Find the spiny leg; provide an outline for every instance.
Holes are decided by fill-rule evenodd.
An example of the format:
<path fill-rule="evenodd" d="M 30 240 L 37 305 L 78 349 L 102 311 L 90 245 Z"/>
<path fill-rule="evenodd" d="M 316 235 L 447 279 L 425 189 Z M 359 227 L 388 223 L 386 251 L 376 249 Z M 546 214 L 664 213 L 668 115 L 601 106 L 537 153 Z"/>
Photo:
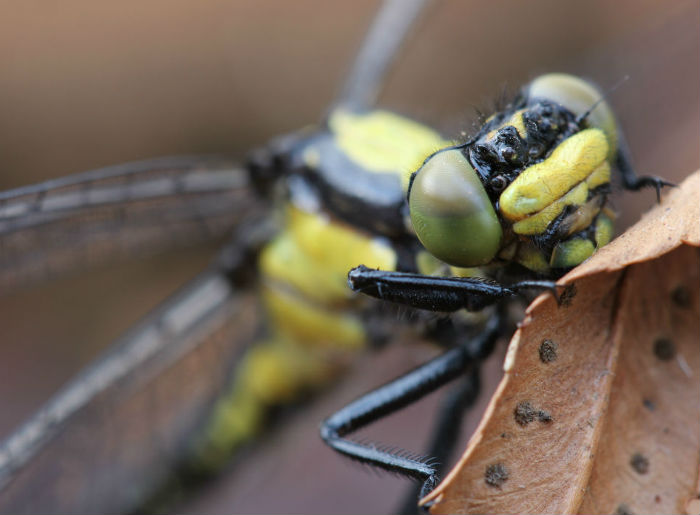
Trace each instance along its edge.
<path fill-rule="evenodd" d="M 500 317 L 494 316 L 488 322 L 483 332 L 474 339 L 469 340 L 398 378 L 357 399 L 331 416 L 322 423 L 321 435 L 325 442 L 338 452 L 356 460 L 421 481 L 420 497 L 426 495 L 438 484 L 438 465 L 432 460 L 418 457 L 373 444 L 356 442 L 343 437 L 367 425 L 407 406 L 475 367 L 494 344 L 499 332 Z"/>
<path fill-rule="evenodd" d="M 635 191 L 645 188 L 651 187 L 655 188 L 657 198 L 657 202 L 660 202 L 661 189 L 666 186 L 669 187 L 676 187 L 676 185 L 661 178 L 653 176 L 637 176 L 632 165 L 628 148 L 621 134 L 618 134 L 618 147 L 616 165 L 621 175 L 623 187 L 628 190 Z"/>
<path fill-rule="evenodd" d="M 480 387 L 480 368 L 476 365 L 468 373 L 445 397 L 440 405 L 439 412 L 431 438 L 431 442 L 428 448 L 428 455 L 432 457 L 436 463 L 438 477 L 444 477 L 447 462 L 453 454 L 460 434 L 465 413 L 471 408 L 478 398 Z M 409 491 L 397 513 L 404 515 L 414 515 L 419 511 L 416 500 L 420 496 L 422 485 L 417 485 Z"/>

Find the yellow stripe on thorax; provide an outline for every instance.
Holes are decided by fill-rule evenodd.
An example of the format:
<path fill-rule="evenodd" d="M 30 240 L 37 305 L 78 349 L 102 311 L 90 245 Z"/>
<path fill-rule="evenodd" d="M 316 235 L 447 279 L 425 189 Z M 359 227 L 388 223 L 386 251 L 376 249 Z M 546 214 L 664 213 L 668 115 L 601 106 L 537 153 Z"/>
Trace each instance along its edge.
<path fill-rule="evenodd" d="M 332 221 L 322 214 L 308 213 L 290 205 L 286 210 L 287 228 L 261 252 L 260 268 L 265 286 L 264 299 L 273 327 L 303 345 L 312 343 L 349 348 L 361 346 L 364 341 L 364 329 L 356 315 L 343 311 L 354 296 L 347 285 L 347 274 L 350 269 L 360 264 L 384 270 L 395 270 L 397 259 L 395 252 L 387 241 L 365 235 L 350 227 Z"/>
<path fill-rule="evenodd" d="M 350 269 L 360 264 L 385 270 L 394 270 L 396 266 L 396 254 L 387 241 L 367 236 L 350 227 L 330 221 L 325 215 L 307 213 L 293 206 L 287 206 L 286 211 L 287 228 L 263 249 L 260 259 L 260 269 L 265 280 L 286 284 L 308 298 L 320 303 L 329 305 L 344 302 L 352 296 L 347 284 L 347 274 Z"/>
<path fill-rule="evenodd" d="M 239 363 L 234 373 L 234 381 L 229 390 L 218 402 L 197 450 L 199 467 L 216 468 L 222 459 L 259 432 L 268 409 L 273 406 L 291 402 L 307 391 L 317 389 L 335 376 L 347 359 L 365 346 L 367 335 L 362 319 L 352 308 L 353 295 L 347 285 L 347 273 L 352 267 L 362 264 L 386 270 L 395 270 L 397 257 L 388 242 L 365 235 L 352 228 L 332 221 L 322 214 L 307 213 L 293 206 L 286 206 L 286 229 L 265 246 L 259 258 L 259 268 L 262 278 L 262 298 L 267 316 L 269 336 L 253 345 Z"/>
<path fill-rule="evenodd" d="M 336 136 L 336 141 L 340 149 L 351 159 L 369 171 L 399 174 L 405 191 L 406 190 L 411 173 L 417 169 L 428 155 L 451 144 L 445 140 L 435 131 L 419 123 L 387 111 L 377 110 L 366 113 L 358 114 L 340 109 L 333 112 L 329 119 L 329 125 Z"/>

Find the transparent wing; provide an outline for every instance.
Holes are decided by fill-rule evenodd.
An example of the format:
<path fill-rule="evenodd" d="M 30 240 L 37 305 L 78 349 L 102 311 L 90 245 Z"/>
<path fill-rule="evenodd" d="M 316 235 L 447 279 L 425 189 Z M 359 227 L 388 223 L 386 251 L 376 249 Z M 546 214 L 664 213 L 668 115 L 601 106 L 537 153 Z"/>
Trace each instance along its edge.
<path fill-rule="evenodd" d="M 338 100 L 336 104 L 359 110 L 366 109 L 374 105 L 390 67 L 411 29 L 419 18 L 421 12 L 429 0 L 385 0 L 380 10 L 377 14 L 357 56 Z"/>
<path fill-rule="evenodd" d="M 252 294 L 234 290 L 224 275 L 212 268 L 204 272 L 156 309 L 110 348 L 108 352 L 81 373 L 0 446 L 0 513 L 96 513 L 133 512 L 153 493 L 185 451 L 188 438 L 206 418 L 205 414 L 216 395 L 225 385 L 227 373 L 241 350 L 252 338 L 260 319 Z"/>
<path fill-rule="evenodd" d="M 251 190 L 245 170 L 227 159 L 219 157 L 194 156 L 165 158 L 113 166 L 0 193 L 0 293 L 5 294 L 19 287 L 74 270 L 121 259 L 127 259 L 212 240 L 228 234 L 241 218 L 266 209 Z"/>
<path fill-rule="evenodd" d="M 235 291 L 222 272 L 213 267 L 192 281 L 111 346 L 108 352 L 74 379 L 0 446 L 0 512 L 86 513 L 135 511 L 167 476 L 181 456 L 189 436 L 197 429 L 242 348 L 252 341 L 260 316 L 253 294 Z M 0 193 L 0 291 L 5 293 L 15 288 L 90 265 L 166 250 L 224 236 L 245 219 L 268 209 L 252 193 L 244 171 L 224 159 L 187 157 L 127 164 Z M 339 102 L 359 109 L 373 104 L 390 63 L 426 0 L 388 0 L 370 32 Z"/>

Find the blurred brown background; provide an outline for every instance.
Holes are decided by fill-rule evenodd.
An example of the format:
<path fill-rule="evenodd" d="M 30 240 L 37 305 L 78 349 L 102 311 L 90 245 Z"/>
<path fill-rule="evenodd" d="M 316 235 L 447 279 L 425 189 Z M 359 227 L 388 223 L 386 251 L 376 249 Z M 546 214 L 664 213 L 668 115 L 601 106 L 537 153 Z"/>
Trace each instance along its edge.
<path fill-rule="evenodd" d="M 0 23 L 0 190 L 115 163 L 162 155 L 201 153 L 231 153 L 238 155 L 273 136 L 316 121 L 334 97 L 378 4 L 374 1 L 355 2 L 222 0 L 113 2 L 76 0 L 54 3 L 32 1 L 5 3 Z M 677 181 L 699 167 L 700 113 L 700 12 L 696 1 L 661 2 L 644 0 L 569 2 L 512 0 L 499 2 L 459 1 L 435 2 L 414 32 L 381 97 L 382 104 L 454 134 L 471 127 L 474 106 L 488 108 L 506 84 L 511 91 L 541 72 L 564 71 L 593 79 L 605 90 L 629 75 L 629 79 L 609 96 L 625 131 L 638 171 Z M 209 248 L 58 280 L 0 300 L 0 434 L 6 435 L 105 345 L 207 262 Z M 340 486 L 346 497 L 363 503 L 335 508 L 341 512 L 389 510 L 396 502 L 367 503 L 367 485 L 391 488 L 399 481 L 350 470 L 364 482 L 354 493 L 349 486 Z M 623 214 L 621 225 L 632 223 L 653 201 L 653 194 L 646 192 L 615 203 Z M 339 496 L 330 490 L 327 504 L 309 499 L 306 505 L 284 503 L 283 492 L 276 511 L 326 511 Z M 254 511 L 256 504 L 251 498 L 236 511 Z"/>

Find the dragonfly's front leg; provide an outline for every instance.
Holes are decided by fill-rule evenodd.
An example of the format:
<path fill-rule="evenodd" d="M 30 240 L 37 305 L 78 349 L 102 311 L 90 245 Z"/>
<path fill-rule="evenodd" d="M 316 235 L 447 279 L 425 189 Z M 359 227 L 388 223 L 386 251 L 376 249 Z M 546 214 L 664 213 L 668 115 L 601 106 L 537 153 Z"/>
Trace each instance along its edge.
<path fill-rule="evenodd" d="M 508 286 L 504 286 L 493 280 L 477 277 L 440 277 L 411 273 L 376 270 L 361 265 L 351 270 L 348 275 L 349 286 L 354 290 L 380 299 L 398 303 L 421 309 L 442 312 L 451 312 L 461 309 L 472 311 L 478 311 L 505 298 L 513 296 L 526 289 L 549 290 L 557 297 L 556 282 L 541 280 L 522 281 Z"/>

